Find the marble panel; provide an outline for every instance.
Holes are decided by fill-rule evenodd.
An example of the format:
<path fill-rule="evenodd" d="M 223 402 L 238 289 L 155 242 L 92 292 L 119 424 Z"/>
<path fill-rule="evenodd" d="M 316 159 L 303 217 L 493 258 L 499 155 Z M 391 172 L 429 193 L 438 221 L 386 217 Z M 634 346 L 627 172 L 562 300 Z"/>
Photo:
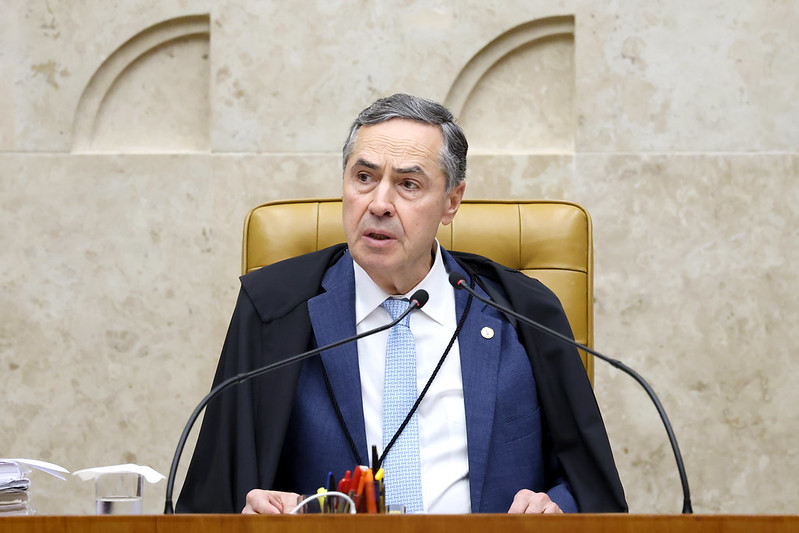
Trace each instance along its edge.
<path fill-rule="evenodd" d="M 523 44 L 492 65 L 475 86 L 466 100 L 463 110 L 458 114 L 458 120 L 466 133 L 472 154 L 533 152 L 538 153 L 573 152 L 575 132 L 574 107 L 574 34 L 550 36 Z"/>
<path fill-rule="evenodd" d="M 465 197 L 475 199 L 489 198 L 496 199 L 530 198 L 553 199 L 565 199 L 571 196 L 570 184 L 574 169 L 574 155 L 521 154 L 471 155 L 468 159 L 468 164 Z"/>
<path fill-rule="evenodd" d="M 55 462 L 71 469 L 125 462 L 148 464 L 166 475 L 179 434 L 194 406 L 208 390 L 239 285 L 242 225 L 247 209 L 276 198 L 338 195 L 340 188 L 340 156 L 66 155 L 0 155 L 0 246 L 5 251 L 0 259 L 0 397 L 0 447 L 5 455 L 31 457 Z M 71 478 L 66 482 L 34 475 L 34 507 L 41 513 L 92 513 L 92 485 Z M 162 511 L 164 482 L 147 488 L 145 512 Z M 178 475 L 178 489 L 193 447 L 191 440 Z"/>
<path fill-rule="evenodd" d="M 138 152 L 161 153 L 210 150 L 209 53 L 209 16 L 200 15 L 169 20 L 140 32 L 118 49 L 101 65 L 84 91 L 78 104 L 73 125 L 73 152 Z"/>
<path fill-rule="evenodd" d="M 515 1 L 465 4 L 449 1 L 420 2 L 395 0 L 376 3 L 339 1 L 302 3 L 302 9 L 279 2 L 228 2 L 219 6 L 212 17 L 212 92 L 214 96 L 212 143 L 215 150 L 225 152 L 294 151 L 338 151 L 342 138 L 357 112 L 379 97 L 398 92 L 407 92 L 442 101 L 461 70 L 484 45 L 516 25 L 536 18 L 571 13 L 573 2 Z"/>
<path fill-rule="evenodd" d="M 3 55 L 0 64 L 0 109 L 0 151 L 68 151 L 72 143 L 72 126 L 76 109 L 82 92 L 104 60 L 129 39 L 143 30 L 164 20 L 186 15 L 209 12 L 211 2 L 204 0 L 162 2 L 154 0 L 109 3 L 97 0 L 85 0 L 65 2 L 10 0 L 3 3 L 4 16 L 0 18 L 0 50 Z"/>
<path fill-rule="evenodd" d="M 799 34 L 795 29 L 799 23 L 799 3 L 780 0 L 764 4 L 741 1 L 731 2 L 704 0 L 689 2 L 634 2 L 618 0 L 603 2 L 579 0 L 576 10 L 577 30 L 576 59 L 579 127 L 577 145 L 580 152 L 649 151 L 768 151 L 795 150 L 799 143 L 799 102 L 795 97 L 799 89 Z"/>
<path fill-rule="evenodd" d="M 222 283 L 213 271 L 215 248 L 210 167 L 206 158 L 173 156 L 156 157 L 0 155 L 0 245 L 4 251 L 0 271 L 0 385 L 4 416 L 0 418 L 0 447 L 4 454 L 49 460 L 71 469 L 138 461 L 165 473 L 181 427 L 196 402 L 208 388 L 232 303 L 218 305 L 215 287 Z M 42 513 L 89 513 L 93 508 L 91 489 L 75 478 L 66 483 L 39 477 L 34 482 L 35 508 Z M 151 498 L 146 509 L 157 513 L 162 504 Z"/>
<path fill-rule="evenodd" d="M 229 251 L 222 256 L 219 268 L 238 277 L 241 269 L 241 246 L 244 218 L 249 210 L 266 202 L 287 199 L 341 197 L 341 154 L 225 154 L 212 156 L 212 165 L 215 181 L 220 188 L 214 199 L 214 227 Z M 234 277 L 232 281 L 237 291 L 239 281 Z M 234 303 L 233 298 L 228 298 L 230 305 Z M 236 261 L 230 262 L 230 256 L 234 256 Z"/>
<path fill-rule="evenodd" d="M 517 1 L 466 7 L 446 1 L 420 3 L 400 0 L 376 4 L 362 2 L 304 3 L 301 9 L 278 2 L 223 2 L 209 6 L 208 2 L 150 2 L 144 0 L 123 5 L 92 2 L 57 4 L 12 2 L 0 38 L 0 49 L 10 50 L 0 91 L 0 108 L 8 113 L 0 132 L 0 148 L 9 151 L 66 151 L 72 143 L 71 126 L 80 96 L 99 66 L 126 41 L 147 28 L 174 17 L 211 12 L 213 33 L 211 87 L 213 103 L 212 143 L 217 151 L 280 151 L 335 150 L 340 136 L 357 111 L 379 96 L 402 90 L 442 100 L 461 69 L 482 46 L 519 23 L 548 16 L 572 13 L 572 0 L 525 2 Z M 142 100 L 132 106 L 141 113 L 151 109 L 153 103 Z"/>
<path fill-rule="evenodd" d="M 644 375 L 659 395 L 674 425 L 686 464 L 696 512 L 708 513 L 795 513 L 797 502 L 793 487 L 799 471 L 799 455 L 796 450 L 799 393 L 791 381 L 799 369 L 795 337 L 799 316 L 795 295 L 799 292 L 797 232 L 799 225 L 799 155 L 633 155 L 577 155 L 572 199 L 587 207 L 593 216 L 595 251 L 595 348 L 622 360 Z M 674 459 L 657 414 L 643 392 L 629 377 L 597 362 L 596 387 L 632 512 L 680 512 L 681 496 Z"/>

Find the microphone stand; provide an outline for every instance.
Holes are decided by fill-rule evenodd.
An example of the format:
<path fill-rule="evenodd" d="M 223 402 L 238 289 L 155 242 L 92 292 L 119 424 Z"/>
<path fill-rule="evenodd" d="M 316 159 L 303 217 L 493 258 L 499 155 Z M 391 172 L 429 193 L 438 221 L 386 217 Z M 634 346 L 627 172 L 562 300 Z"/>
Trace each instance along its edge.
<path fill-rule="evenodd" d="M 683 492 L 683 503 L 682 514 L 693 514 L 687 476 L 677 440 L 667 415 L 659 399 L 652 388 L 642 376 L 620 361 L 606 356 L 574 340 L 531 319 L 480 295 L 466 284 L 464 278 L 456 273 L 450 273 L 449 282 L 457 289 L 464 289 L 480 301 L 526 323 L 545 333 L 587 352 L 621 370 L 635 379 L 645 390 L 654 404 L 665 427 L 676 461 Z"/>
<path fill-rule="evenodd" d="M 339 346 L 388 329 L 402 321 L 412 310 L 422 308 L 427 302 L 429 298 L 428 292 L 422 289 L 413 293 L 408 309 L 394 320 L 380 327 L 341 340 L 276 362 L 253 370 L 235 375 L 219 383 L 201 400 L 190 416 L 180 437 L 172 462 L 167 482 L 164 514 L 174 514 L 174 510 L 172 498 L 179 460 L 190 432 L 200 414 L 207 404 L 225 390 L 233 386 L 261 375 L 294 363 Z"/>

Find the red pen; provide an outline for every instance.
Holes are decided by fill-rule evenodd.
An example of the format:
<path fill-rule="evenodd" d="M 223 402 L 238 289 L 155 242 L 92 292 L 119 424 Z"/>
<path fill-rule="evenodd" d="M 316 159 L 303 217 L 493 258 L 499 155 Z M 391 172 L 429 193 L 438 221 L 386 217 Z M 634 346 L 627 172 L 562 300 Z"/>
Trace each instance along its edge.
<path fill-rule="evenodd" d="M 356 512 L 358 511 L 359 507 L 360 498 L 358 492 L 358 488 L 360 483 L 361 475 L 361 471 L 360 467 L 356 467 L 353 471 L 351 480 L 350 482 L 348 494 L 353 501 L 355 505 Z"/>
<path fill-rule="evenodd" d="M 339 482 L 338 487 L 338 491 L 347 494 L 350 489 L 351 471 L 347 470 L 344 477 Z"/>
<path fill-rule="evenodd" d="M 357 467 L 353 470 L 348 492 L 351 496 L 356 494 L 357 492 L 361 476 L 361 472 L 360 467 Z"/>

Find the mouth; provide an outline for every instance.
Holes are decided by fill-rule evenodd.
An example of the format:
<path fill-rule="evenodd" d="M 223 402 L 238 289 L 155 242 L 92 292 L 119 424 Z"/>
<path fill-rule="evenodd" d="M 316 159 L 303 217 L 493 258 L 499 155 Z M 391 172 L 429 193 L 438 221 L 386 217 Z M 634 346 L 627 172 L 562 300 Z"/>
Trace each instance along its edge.
<path fill-rule="evenodd" d="M 378 233 L 367 233 L 367 236 L 373 239 L 378 240 L 387 240 L 392 238 L 384 234 Z"/>

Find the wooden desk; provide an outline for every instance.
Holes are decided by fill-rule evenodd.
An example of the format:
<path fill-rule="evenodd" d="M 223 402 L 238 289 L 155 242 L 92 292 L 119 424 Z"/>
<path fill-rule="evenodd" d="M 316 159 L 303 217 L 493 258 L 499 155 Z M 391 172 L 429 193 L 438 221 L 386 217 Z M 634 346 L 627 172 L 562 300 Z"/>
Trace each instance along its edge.
<path fill-rule="evenodd" d="M 444 515 L 390 516 L 359 515 L 355 516 L 308 515 L 300 516 L 184 515 L 146 515 L 142 516 L 41 516 L 0 518 L 0 533 L 75 533 L 80 532 L 163 533 L 350 533 L 357 531 L 388 533 L 431 532 L 458 533 L 512 532 L 593 533 L 646 533 L 669 532 L 701 533 L 799 532 L 799 516 L 740 515 L 572 515 L 548 516 L 471 515 L 449 516 Z"/>

